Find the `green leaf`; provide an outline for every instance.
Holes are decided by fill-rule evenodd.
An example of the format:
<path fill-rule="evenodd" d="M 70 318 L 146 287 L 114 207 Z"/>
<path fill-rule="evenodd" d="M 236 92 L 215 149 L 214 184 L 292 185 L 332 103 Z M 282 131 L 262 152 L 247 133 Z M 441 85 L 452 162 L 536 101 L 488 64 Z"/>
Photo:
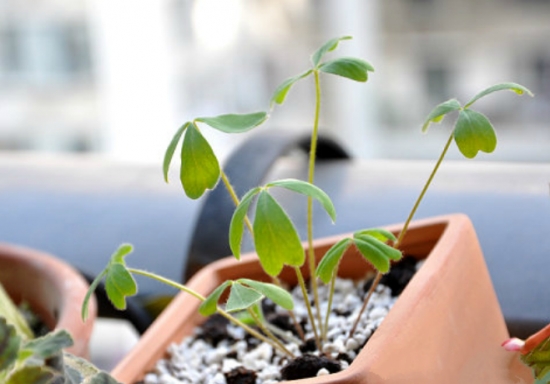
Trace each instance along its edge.
<path fill-rule="evenodd" d="M 493 127 L 487 117 L 480 113 L 469 109 L 465 109 L 460 112 L 454 131 L 454 139 L 461 153 L 468 158 L 474 158 L 480 150 L 489 154 L 495 150 L 497 143 L 497 138 Z"/>
<path fill-rule="evenodd" d="M 271 98 L 270 104 L 273 105 L 274 103 L 281 104 L 284 102 L 289 91 L 294 84 L 300 80 L 308 76 L 312 73 L 312 70 L 310 69 L 296 76 L 287 79 L 277 87 L 273 94 Z"/>
<path fill-rule="evenodd" d="M 256 250 L 264 271 L 271 276 L 276 276 L 281 272 L 283 265 L 300 266 L 305 262 L 305 254 L 303 249 L 297 232 L 289 217 L 283 209 L 267 191 L 263 190 L 259 195 L 253 227 L 254 233 L 254 239 Z"/>
<path fill-rule="evenodd" d="M 56 372 L 53 370 L 45 366 L 23 366 L 12 374 L 4 384 L 52 384 L 63 383 L 64 379 L 61 373 Z"/>
<path fill-rule="evenodd" d="M 263 295 L 261 293 L 254 289 L 249 288 L 237 283 L 232 285 L 231 288 L 228 300 L 227 299 L 226 308 L 227 312 L 231 312 L 240 311 L 248 308 L 255 304 L 263 299 Z"/>
<path fill-rule="evenodd" d="M 366 82 L 368 79 L 368 71 L 373 72 L 374 70 L 371 64 L 361 59 L 348 57 L 343 57 L 326 62 L 320 65 L 319 70 L 323 72 L 340 76 L 359 82 Z"/>
<path fill-rule="evenodd" d="M 170 143 L 165 152 L 163 163 L 163 173 L 165 182 L 168 182 L 168 174 L 170 165 L 176 148 L 184 132 L 190 123 L 188 122 L 183 125 L 183 126 L 179 128 L 175 135 L 173 137 Z"/>
<path fill-rule="evenodd" d="M 352 240 L 348 238 L 341 240 L 332 246 L 327 252 L 321 260 L 317 267 L 316 272 L 316 276 L 318 277 L 326 284 L 330 281 L 335 272 L 338 265 L 345 251 L 348 249 L 352 242 Z"/>
<path fill-rule="evenodd" d="M 519 95 L 527 94 L 532 97 L 534 96 L 530 90 L 523 86 L 519 84 L 513 83 L 501 83 L 492 86 L 482 91 L 476 95 L 466 104 L 464 108 L 467 108 L 481 98 L 491 93 L 503 90 L 509 90 L 514 92 Z"/>
<path fill-rule="evenodd" d="M 238 282 L 243 283 L 256 290 L 283 308 L 291 311 L 294 307 L 292 296 L 288 291 L 276 285 L 243 278 L 238 280 Z"/>
<path fill-rule="evenodd" d="M 15 327 L 7 323 L 5 318 L 0 317 L 0 378 L 2 371 L 6 370 L 16 362 L 21 341 L 21 337 L 17 333 Z"/>
<path fill-rule="evenodd" d="M 354 233 L 354 243 L 362 255 L 381 273 L 388 273 L 390 266 L 390 260 L 397 260 L 401 259 L 402 255 L 400 251 L 390 246 L 371 235 L 358 233 Z"/>
<path fill-rule="evenodd" d="M 262 111 L 248 114 L 226 114 L 213 117 L 202 117 L 195 119 L 195 121 L 204 123 L 217 130 L 228 133 L 240 133 L 248 131 L 262 124 L 267 118 L 267 113 Z"/>
<path fill-rule="evenodd" d="M 125 264 L 125 257 L 131 253 L 133 252 L 133 247 L 132 245 L 127 243 L 122 243 L 117 249 L 111 256 L 111 261 L 117 263 Z"/>
<path fill-rule="evenodd" d="M 341 41 L 347 40 L 351 40 L 353 38 L 350 36 L 344 36 L 342 37 L 334 38 L 328 41 L 324 44 L 312 55 L 311 60 L 314 67 L 317 67 L 321 61 L 321 60 L 325 54 L 332 51 L 336 49 Z"/>
<path fill-rule="evenodd" d="M 187 130 L 183 142 L 181 153 L 181 162 L 180 177 L 183 188 L 187 196 L 192 199 L 196 199 L 202 196 L 207 189 L 213 189 L 218 181 L 220 174 L 220 167 L 217 159 L 208 141 L 204 138 L 195 125 L 191 124 Z"/>
<path fill-rule="evenodd" d="M 47 359 L 62 351 L 62 349 L 69 347 L 73 345 L 73 340 L 70 334 L 65 330 L 56 330 L 45 335 L 29 341 L 24 344 L 24 348 L 32 351 L 34 356 L 36 356 L 42 359 Z"/>
<path fill-rule="evenodd" d="M 230 248 L 233 254 L 237 260 L 240 259 L 241 246 L 242 238 L 244 230 L 244 221 L 248 211 L 250 205 L 254 196 L 259 193 L 261 189 L 257 187 L 251 190 L 245 194 L 234 212 L 230 223 L 229 232 L 229 242 Z"/>
<path fill-rule="evenodd" d="M 387 244 L 386 242 L 388 239 L 385 235 L 383 230 L 375 229 L 377 230 L 369 230 L 367 234 L 361 233 L 354 233 L 354 238 L 366 242 L 370 244 L 374 247 L 379 250 L 384 257 L 390 260 L 399 261 L 402 257 L 402 252 Z M 391 238 L 395 239 L 392 233 Z"/>
<path fill-rule="evenodd" d="M 109 269 L 105 282 L 105 289 L 110 300 L 117 309 L 122 310 L 126 309 L 126 304 L 125 297 L 137 294 L 137 285 L 131 273 L 121 264 L 113 264 Z"/>
<path fill-rule="evenodd" d="M 333 222 L 336 220 L 336 211 L 334 206 L 329 196 L 322 190 L 318 187 L 314 185 L 304 181 L 295 179 L 285 179 L 281 180 L 278 180 L 267 184 L 266 187 L 271 187 L 275 186 L 284 188 L 301 194 L 310 197 L 319 201 L 325 210 L 331 218 Z"/>
<path fill-rule="evenodd" d="M 442 121 L 446 114 L 451 112 L 460 110 L 462 108 L 459 102 L 455 99 L 451 99 L 444 102 L 435 107 L 430 113 L 423 124 L 422 131 L 426 132 L 431 122 L 432 123 L 438 123 Z"/>
<path fill-rule="evenodd" d="M 389 241 L 387 240 L 394 242 L 397 240 L 396 236 L 391 232 L 387 230 L 379 228 L 370 228 L 372 229 L 367 229 L 358 231 L 353 234 L 356 236 L 361 236 L 366 235 L 374 237 L 374 238 L 384 242 Z"/>
<path fill-rule="evenodd" d="M 199 308 L 199 313 L 204 316 L 209 316 L 216 313 L 218 304 L 220 298 L 223 293 L 232 283 L 231 281 L 225 281 L 212 292 L 202 303 Z"/>

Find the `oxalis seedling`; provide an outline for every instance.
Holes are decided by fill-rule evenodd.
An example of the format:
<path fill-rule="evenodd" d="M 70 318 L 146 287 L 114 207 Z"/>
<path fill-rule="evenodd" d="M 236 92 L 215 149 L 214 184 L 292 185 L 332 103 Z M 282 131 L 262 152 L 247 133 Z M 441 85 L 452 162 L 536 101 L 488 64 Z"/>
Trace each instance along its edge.
<path fill-rule="evenodd" d="M 327 60 L 326 55 L 335 50 L 341 42 L 352 38 L 347 36 L 332 39 L 319 48 L 311 57 L 311 67 L 303 72 L 284 81 L 275 91 L 270 102 L 270 113 L 278 104 L 283 104 L 289 91 L 298 82 L 312 77 L 315 85 L 315 104 L 312 128 L 307 181 L 292 179 L 279 180 L 254 188 L 239 199 L 212 148 L 201 132 L 202 125 L 227 133 L 239 133 L 248 131 L 262 125 L 269 117 L 268 111 L 245 114 L 227 114 L 214 117 L 201 117 L 185 123 L 175 134 L 167 149 L 163 164 L 164 179 L 168 182 L 168 172 L 177 147 L 181 141 L 180 162 L 180 179 L 185 195 L 196 200 L 221 180 L 236 206 L 229 230 L 230 247 L 235 257 L 240 258 L 242 238 L 246 227 L 251 234 L 259 261 L 266 274 L 272 278 L 271 283 L 242 279 L 224 282 L 206 298 L 183 285 L 150 272 L 127 267 L 124 259 L 132 250 L 131 245 L 123 244 L 112 256 L 106 268 L 93 282 L 84 303 L 82 316 L 86 317 L 87 302 L 93 291 L 104 277 L 107 295 L 117 308 L 125 309 L 125 297 L 137 294 L 137 286 L 132 275 L 144 275 L 182 290 L 202 301 L 199 311 L 204 315 L 218 313 L 283 353 L 292 357 L 292 353 L 284 345 L 276 328 L 266 323 L 259 304 L 264 298 L 268 298 L 288 311 L 292 319 L 293 302 L 290 295 L 281 285 L 277 277 L 285 265 L 293 268 L 307 307 L 309 322 L 313 331 L 317 347 L 320 351 L 326 338 L 332 295 L 323 321 L 318 295 L 318 279 L 329 286 L 332 293 L 339 263 L 347 248 L 355 247 L 376 270 L 376 277 L 363 303 L 362 313 L 382 276 L 388 272 L 392 263 L 402 259 L 402 253 L 399 249 L 411 221 L 453 140 L 466 158 L 474 158 L 479 151 L 490 153 L 496 148 L 496 133 L 486 116 L 470 108 L 476 101 L 491 93 L 502 90 L 510 90 L 520 94 L 532 94 L 526 87 L 513 83 L 497 84 L 479 93 L 463 106 L 455 98 L 438 105 L 428 116 L 423 126 L 424 133 L 431 123 L 441 122 L 448 113 L 457 112 L 458 117 L 440 156 L 398 236 L 383 229 L 366 229 L 355 232 L 352 237 L 339 242 L 332 247 L 317 265 L 313 249 L 313 200 L 318 201 L 332 220 L 336 219 L 335 208 L 328 195 L 314 184 L 317 141 L 321 103 L 321 75 L 335 75 L 359 82 L 366 82 L 374 68 L 367 62 L 359 58 L 343 57 Z M 307 229 L 308 255 L 304 251 L 297 230 L 286 212 L 269 191 L 273 188 L 282 188 L 307 196 Z M 311 276 L 309 292 L 300 268 L 306 264 Z M 248 217 L 248 212 L 256 200 L 253 223 Z M 220 298 L 227 289 L 229 294 L 224 306 L 219 304 Z M 297 333 L 303 337 L 303 332 L 295 319 Z M 309 300 L 308 295 L 313 295 L 313 306 Z M 353 335 L 357 322 L 349 336 Z M 260 331 L 250 325 L 256 324 Z"/>

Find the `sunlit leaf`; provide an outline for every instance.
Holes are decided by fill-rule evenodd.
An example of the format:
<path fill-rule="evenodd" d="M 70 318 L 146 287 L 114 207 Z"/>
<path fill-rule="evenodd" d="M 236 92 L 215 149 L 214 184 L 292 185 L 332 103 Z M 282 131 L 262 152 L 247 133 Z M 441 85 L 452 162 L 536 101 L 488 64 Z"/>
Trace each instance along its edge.
<path fill-rule="evenodd" d="M 467 108 L 481 98 L 491 93 L 503 90 L 509 90 L 514 92 L 519 95 L 527 94 L 530 96 L 534 96 L 532 92 L 528 89 L 520 84 L 512 83 L 501 83 L 492 86 L 482 91 L 476 95 L 466 104 L 464 108 Z"/>
<path fill-rule="evenodd" d="M 351 36 L 344 36 L 342 37 L 334 38 L 330 40 L 325 43 L 316 51 L 314 53 L 311 58 L 314 67 L 317 67 L 321 61 L 321 60 L 325 54 L 336 49 L 341 41 L 353 39 Z"/>
<path fill-rule="evenodd" d="M 183 126 L 179 128 L 175 135 L 173 137 L 170 143 L 165 152 L 163 163 L 163 170 L 164 180 L 168 183 L 168 174 L 170 165 L 176 148 L 184 132 L 190 123 L 188 122 L 183 125 Z"/>
<path fill-rule="evenodd" d="M 343 255 L 352 243 L 352 240 L 348 238 L 341 240 L 332 246 L 323 257 L 317 267 L 316 272 L 316 276 L 320 278 L 325 284 L 329 282 L 336 271 L 338 265 Z"/>
<path fill-rule="evenodd" d="M 226 310 L 229 312 L 233 312 L 242 310 L 246 309 L 250 307 L 256 303 L 262 300 L 264 296 L 259 292 L 257 290 L 246 287 L 240 284 L 232 284 L 230 292 L 229 297 L 226 304 Z"/>
<path fill-rule="evenodd" d="M 209 316 L 217 312 L 218 303 L 220 298 L 223 293 L 232 283 L 231 281 L 225 281 L 212 292 L 201 304 L 199 308 L 199 313 L 204 316 Z"/>
<path fill-rule="evenodd" d="M 277 87 L 273 94 L 271 98 L 271 106 L 274 103 L 281 104 L 283 103 L 289 91 L 294 84 L 300 80 L 308 76 L 312 73 L 312 70 L 308 70 L 296 76 L 287 79 Z"/>
<path fill-rule="evenodd" d="M 248 131 L 262 124 L 267 118 L 267 113 L 262 111 L 248 114 L 226 114 L 213 117 L 202 117 L 195 119 L 195 121 L 204 123 L 215 129 L 228 133 L 239 133 Z"/>
<path fill-rule="evenodd" d="M 278 180 L 267 184 L 266 186 L 271 187 L 275 186 L 284 188 L 304 195 L 312 198 L 320 202 L 323 207 L 328 214 L 331 218 L 333 222 L 336 220 L 336 211 L 332 202 L 329 196 L 322 190 L 318 187 L 314 185 L 304 181 L 295 179 L 284 179 L 282 180 Z"/>
<path fill-rule="evenodd" d="M 366 82 L 368 79 L 368 71 L 373 72 L 374 68 L 367 62 L 358 58 L 344 57 L 325 62 L 319 66 L 319 70 L 325 73 L 328 73 L 344 77 L 359 82 Z"/>
<path fill-rule="evenodd" d="M 431 122 L 432 123 L 437 123 L 441 122 L 446 115 L 451 112 L 460 110 L 462 108 L 459 102 L 455 99 L 451 99 L 444 102 L 435 107 L 430 113 L 423 124 L 422 131 L 426 132 Z"/>
<path fill-rule="evenodd" d="M 495 131 L 487 117 L 480 113 L 469 109 L 466 109 L 460 112 L 454 131 L 454 139 L 461 153 L 468 158 L 474 158 L 480 150 L 489 154 L 495 150 L 497 143 L 497 139 Z"/>
<path fill-rule="evenodd" d="M 263 268 L 265 272 L 272 276 L 277 276 L 281 271 L 284 265 L 300 266 L 304 263 L 305 255 L 297 232 L 289 217 L 283 209 L 267 191 L 263 190 L 259 195 L 253 227 L 254 233 L 254 241 L 257 253 Z"/>
<path fill-rule="evenodd" d="M 244 221 L 251 203 L 252 203 L 253 197 L 260 192 L 261 188 L 256 187 L 245 194 L 234 212 L 230 222 L 229 233 L 229 244 L 232 252 L 236 259 L 240 259 L 241 245 L 244 229 Z"/>
<path fill-rule="evenodd" d="M 218 181 L 220 174 L 220 167 L 217 159 L 210 145 L 195 126 L 192 124 L 187 128 L 183 143 L 181 153 L 181 164 L 180 177 L 183 188 L 187 196 L 192 199 L 196 199 L 202 196 L 207 189 L 213 189 Z"/>
<path fill-rule="evenodd" d="M 286 290 L 276 285 L 270 283 L 266 283 L 262 282 L 243 278 L 238 280 L 241 282 L 256 290 L 283 308 L 288 310 L 292 310 L 294 306 L 292 295 Z"/>

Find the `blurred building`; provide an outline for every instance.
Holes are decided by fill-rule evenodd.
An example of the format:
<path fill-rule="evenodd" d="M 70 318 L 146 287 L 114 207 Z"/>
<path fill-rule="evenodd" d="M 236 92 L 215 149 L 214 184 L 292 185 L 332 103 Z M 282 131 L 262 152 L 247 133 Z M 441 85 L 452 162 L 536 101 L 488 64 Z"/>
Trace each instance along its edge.
<path fill-rule="evenodd" d="M 154 1 L 118 0 L 0 0 L 0 149 L 97 152 L 110 153 L 121 158 L 143 160 L 145 151 L 153 148 L 151 159 L 156 159 L 179 124 L 196 116 L 266 109 L 272 90 L 283 80 L 307 68 L 309 55 L 328 38 L 351 33 L 356 39 L 341 45 L 340 52 L 364 57 L 377 68 L 366 86 L 325 79 L 323 123 L 333 135 L 340 136 L 358 157 L 425 157 L 427 150 L 414 144 L 423 118 L 435 104 L 455 96 L 464 101 L 484 87 L 503 81 L 517 81 L 529 87 L 537 96 L 531 100 L 501 94 L 478 105 L 499 128 L 504 159 L 549 161 L 550 130 L 546 127 L 550 117 L 550 1 L 538 0 L 347 0 L 342 2 L 305 0 L 162 0 Z M 294 88 L 285 107 L 272 112 L 274 126 L 295 128 L 310 125 L 313 97 L 311 85 L 301 85 Z M 441 139 L 437 134 L 426 140 L 427 145 L 437 147 Z"/>

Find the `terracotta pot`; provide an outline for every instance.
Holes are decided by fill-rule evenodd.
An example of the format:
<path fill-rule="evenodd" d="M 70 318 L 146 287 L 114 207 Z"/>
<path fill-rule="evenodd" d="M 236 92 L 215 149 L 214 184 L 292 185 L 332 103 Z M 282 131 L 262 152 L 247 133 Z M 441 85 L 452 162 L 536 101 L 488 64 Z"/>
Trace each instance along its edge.
<path fill-rule="evenodd" d="M 68 351 L 78 356 L 88 357 L 88 346 L 96 313 L 96 304 L 94 300 L 90 306 L 90 316 L 86 323 L 82 321 L 80 313 L 82 303 L 88 288 L 88 284 L 79 273 L 67 264 L 51 255 L 32 249 L 0 243 L 0 281 L 12 299 L 17 303 L 25 301 L 50 329 L 65 329 L 71 334 L 74 340 L 74 344 Z"/>
<path fill-rule="evenodd" d="M 349 368 L 344 371 L 324 377 L 292 381 L 297 384 L 376 383 L 516 383 L 519 376 L 529 373 L 517 369 L 512 357 L 499 345 L 509 335 L 471 222 L 465 215 L 451 215 L 413 222 L 401 248 L 408 254 L 427 259 L 424 265 L 415 275 L 381 325 Z M 144 335 L 134 349 L 112 372 L 115 378 L 126 384 L 142 379 L 145 372 L 154 367 L 156 361 L 163 356 L 168 345 L 179 341 L 204 319 L 197 314 L 198 300 L 180 293 Z M 205 296 L 223 281 L 243 277 L 266 279 L 255 256 L 250 253 L 239 262 L 229 258 L 211 264 L 193 277 L 188 285 Z M 343 257 L 339 271 L 342 277 L 361 278 L 369 267 L 363 258 L 353 250 Z M 315 241 L 316 257 L 321 257 L 329 247 L 342 237 L 338 236 Z M 285 270 L 281 277 L 290 282 L 294 280 L 291 270 Z M 391 226 L 390 230 L 397 232 L 400 226 Z"/>

